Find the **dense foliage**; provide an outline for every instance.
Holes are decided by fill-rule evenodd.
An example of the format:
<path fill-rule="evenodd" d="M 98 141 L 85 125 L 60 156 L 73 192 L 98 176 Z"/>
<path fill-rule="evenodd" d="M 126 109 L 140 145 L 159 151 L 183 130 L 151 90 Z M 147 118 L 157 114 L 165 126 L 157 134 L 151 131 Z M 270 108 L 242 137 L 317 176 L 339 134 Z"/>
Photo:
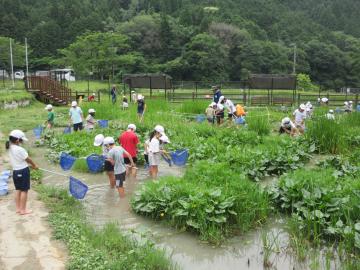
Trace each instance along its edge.
<path fill-rule="evenodd" d="M 73 66 L 78 74 L 87 75 L 91 70 L 97 78 L 110 75 L 120 75 L 127 72 L 153 72 L 162 71 L 168 73 L 177 79 L 196 80 L 235 80 L 244 79 L 250 73 L 292 73 L 294 43 L 297 47 L 297 72 L 309 74 L 312 80 L 326 87 L 358 86 L 360 81 L 360 34 L 359 25 L 360 2 L 353 0 L 286 1 L 248 0 L 216 0 L 212 1 L 168 0 L 123 0 L 119 1 L 81 0 L 74 1 L 64 0 L 56 1 L 34 0 L 0 0 L 0 36 L 11 37 L 22 44 L 26 36 L 32 49 L 31 64 L 33 69 L 46 68 L 52 66 Z M 16 61 L 17 68 L 25 65 Z M 1 63 L 8 62 L 8 57 L 3 58 Z"/>

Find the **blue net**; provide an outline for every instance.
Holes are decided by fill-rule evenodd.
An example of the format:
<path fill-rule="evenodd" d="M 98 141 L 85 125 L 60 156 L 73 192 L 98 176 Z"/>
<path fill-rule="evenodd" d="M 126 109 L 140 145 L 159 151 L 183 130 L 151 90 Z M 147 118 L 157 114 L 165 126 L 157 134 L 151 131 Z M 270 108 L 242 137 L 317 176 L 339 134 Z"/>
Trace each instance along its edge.
<path fill-rule="evenodd" d="M 163 154 L 161 155 L 163 159 L 167 162 L 169 166 L 172 166 L 172 160 Z"/>
<path fill-rule="evenodd" d="M 66 171 L 71 169 L 76 160 L 76 158 L 66 153 L 62 152 L 60 158 L 60 165 L 63 170 Z"/>
<path fill-rule="evenodd" d="M 180 150 L 176 150 L 175 152 L 172 152 L 170 153 L 173 163 L 178 166 L 184 166 L 186 163 L 189 156 L 188 150 L 184 149 Z"/>
<path fill-rule="evenodd" d="M 239 117 L 235 119 L 235 123 L 239 125 L 244 125 L 246 121 L 245 120 L 243 117 Z"/>
<path fill-rule="evenodd" d="M 83 199 L 85 196 L 88 190 L 88 186 L 83 183 L 79 180 L 71 176 L 70 175 L 69 187 L 70 193 L 74 198 L 79 199 Z"/>
<path fill-rule="evenodd" d="M 36 139 L 39 139 L 40 138 L 43 131 L 43 127 L 42 126 L 38 126 L 33 129 L 34 136 L 35 134 Z"/>
<path fill-rule="evenodd" d="M 71 132 L 71 127 L 66 127 L 63 132 L 65 134 L 70 134 Z"/>
<path fill-rule="evenodd" d="M 103 128 L 107 128 L 108 126 L 108 120 L 98 120 L 99 127 Z"/>
<path fill-rule="evenodd" d="M 100 155 L 92 154 L 86 158 L 86 160 L 88 167 L 89 171 L 93 173 L 97 173 L 102 171 L 104 166 L 105 159 L 104 156 Z"/>
<path fill-rule="evenodd" d="M 201 122 L 205 121 L 205 119 L 206 119 L 204 115 L 198 115 L 196 117 L 196 121 L 199 123 L 203 123 Z"/>

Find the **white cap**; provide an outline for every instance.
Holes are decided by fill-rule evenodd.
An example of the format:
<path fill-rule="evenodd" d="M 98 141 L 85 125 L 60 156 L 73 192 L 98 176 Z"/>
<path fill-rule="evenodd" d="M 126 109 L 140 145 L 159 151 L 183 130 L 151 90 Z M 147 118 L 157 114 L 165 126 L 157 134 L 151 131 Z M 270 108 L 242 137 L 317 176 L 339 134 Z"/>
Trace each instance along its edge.
<path fill-rule="evenodd" d="M 131 91 L 131 93 L 135 93 L 135 91 Z"/>
<path fill-rule="evenodd" d="M 306 108 L 307 107 L 303 104 L 301 104 L 299 108 L 302 110 L 305 110 Z"/>
<path fill-rule="evenodd" d="M 162 135 L 159 139 L 161 139 L 159 140 L 165 143 L 170 143 L 170 141 L 168 137 L 166 135 Z"/>
<path fill-rule="evenodd" d="M 95 93 L 91 94 L 94 96 L 97 94 Z"/>
<path fill-rule="evenodd" d="M 164 135 L 165 129 L 164 131 L 164 127 L 160 125 L 156 125 L 154 129 L 156 131 L 163 135 Z"/>
<path fill-rule="evenodd" d="M 28 141 L 28 140 L 25 135 L 21 130 L 14 130 L 10 132 L 10 136 L 14 137 L 18 139 L 22 139 L 24 141 Z"/>
<path fill-rule="evenodd" d="M 91 108 L 91 109 L 88 110 L 88 113 L 95 113 L 96 111 L 95 110 Z"/>
<path fill-rule="evenodd" d="M 348 101 L 347 103 L 345 100 L 344 105 L 348 105 Z"/>
<path fill-rule="evenodd" d="M 225 98 L 224 96 L 220 96 L 219 101 L 219 103 L 223 101 Z"/>
<path fill-rule="evenodd" d="M 72 101 L 71 106 L 73 107 L 77 106 L 77 102 L 76 101 Z"/>
<path fill-rule="evenodd" d="M 145 99 L 144 98 L 144 96 L 140 94 L 139 94 L 137 98 L 139 100 Z"/>
<path fill-rule="evenodd" d="M 49 110 L 53 108 L 54 107 L 50 104 L 48 104 L 47 106 L 46 104 L 45 110 Z"/>
<path fill-rule="evenodd" d="M 307 107 L 306 110 L 306 112 L 310 112 L 311 110 L 311 109 Z"/>
<path fill-rule="evenodd" d="M 291 121 L 289 117 L 285 117 L 282 121 L 283 124 L 287 124 L 291 122 L 289 121 Z"/>
<path fill-rule="evenodd" d="M 217 105 L 214 101 L 213 103 L 212 101 L 211 106 L 213 106 Z"/>
<path fill-rule="evenodd" d="M 94 146 L 100 146 L 104 141 L 104 136 L 103 134 L 99 134 L 95 136 L 94 142 Z"/>
<path fill-rule="evenodd" d="M 133 129 L 131 130 L 136 131 L 136 125 L 134 124 L 129 124 L 127 128 L 128 129 Z"/>
<path fill-rule="evenodd" d="M 354 102 L 350 101 L 349 100 L 349 104 L 352 104 Z"/>
<path fill-rule="evenodd" d="M 113 137 L 107 137 L 105 138 L 104 139 L 103 144 L 105 145 L 114 144 L 115 142 Z"/>
<path fill-rule="evenodd" d="M 330 108 L 329 113 L 333 114 L 334 112 L 335 111 L 331 109 Z"/>

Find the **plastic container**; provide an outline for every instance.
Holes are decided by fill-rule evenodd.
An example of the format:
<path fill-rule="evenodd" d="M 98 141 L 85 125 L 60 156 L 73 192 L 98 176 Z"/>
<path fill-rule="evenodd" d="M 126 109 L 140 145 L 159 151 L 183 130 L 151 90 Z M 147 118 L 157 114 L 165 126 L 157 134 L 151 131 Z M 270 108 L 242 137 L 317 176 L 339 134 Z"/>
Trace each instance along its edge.
<path fill-rule="evenodd" d="M 93 154 L 89 156 L 86 159 L 87 164 L 88 168 L 91 173 L 97 173 L 102 171 L 104 167 L 104 164 L 105 160 L 104 156 L 100 155 Z"/>
<path fill-rule="evenodd" d="M 65 171 L 67 171 L 71 169 L 76 160 L 76 158 L 66 153 L 62 152 L 60 158 L 60 164 L 61 168 Z"/>
<path fill-rule="evenodd" d="M 40 139 L 41 135 L 43 131 L 43 127 L 42 126 L 38 126 L 33 129 L 34 136 L 35 134 L 36 139 Z"/>
<path fill-rule="evenodd" d="M 189 156 L 188 150 L 187 149 L 183 149 L 181 150 L 177 150 L 174 152 L 172 152 L 170 153 L 173 163 L 178 166 L 184 166 L 186 163 Z"/>
<path fill-rule="evenodd" d="M 79 180 L 71 176 L 70 175 L 69 188 L 70 193 L 74 198 L 79 199 L 83 199 L 85 196 L 88 190 L 88 186 L 83 183 Z"/>
<path fill-rule="evenodd" d="M 98 120 L 99 127 L 102 128 L 107 128 L 108 126 L 108 122 L 110 121 L 106 120 Z"/>

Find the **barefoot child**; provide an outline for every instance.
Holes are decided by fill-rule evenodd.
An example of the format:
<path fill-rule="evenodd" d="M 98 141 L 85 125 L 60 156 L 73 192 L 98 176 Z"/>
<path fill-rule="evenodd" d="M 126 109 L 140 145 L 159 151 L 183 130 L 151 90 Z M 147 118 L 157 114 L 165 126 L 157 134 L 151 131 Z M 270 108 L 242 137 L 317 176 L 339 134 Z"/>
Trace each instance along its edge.
<path fill-rule="evenodd" d="M 104 170 L 108 176 L 111 190 L 112 189 L 115 188 L 115 182 L 114 167 L 109 160 L 105 160 L 104 166 Z M 106 159 L 109 151 L 107 148 L 104 144 L 104 136 L 103 134 L 99 134 L 95 136 L 94 142 L 94 146 L 98 147 L 101 146 L 102 146 L 102 154 Z"/>
<path fill-rule="evenodd" d="M 160 142 L 159 140 L 161 136 L 165 135 L 163 126 L 157 125 L 154 129 L 150 136 L 149 151 L 149 158 L 150 172 L 150 176 L 154 179 L 158 178 L 157 177 L 158 172 L 158 168 L 160 161 L 161 153 L 160 146 Z"/>
<path fill-rule="evenodd" d="M 115 142 L 113 138 L 111 137 L 106 137 L 104 140 L 104 144 L 109 150 L 107 160 L 109 160 L 114 167 L 115 178 L 116 182 L 116 187 L 118 191 L 121 198 L 125 196 L 125 192 L 123 186 L 123 182 L 125 181 L 126 173 L 126 166 L 124 162 L 124 155 L 130 160 L 131 166 L 131 167 L 135 167 L 135 165 L 130 154 L 126 151 L 120 146 L 115 146 Z"/>
<path fill-rule="evenodd" d="M 30 172 L 28 164 L 30 164 L 33 169 L 37 169 L 38 168 L 29 156 L 26 150 L 20 146 L 21 143 L 28 140 L 23 132 L 19 130 L 12 130 L 9 136 L 9 141 L 6 142 L 6 149 L 8 149 L 10 161 L 13 169 L 13 178 L 14 184 L 16 191 L 15 195 L 16 209 L 16 213 L 22 215 L 26 215 L 32 213 L 32 211 L 26 208 L 28 192 L 30 188 Z"/>

